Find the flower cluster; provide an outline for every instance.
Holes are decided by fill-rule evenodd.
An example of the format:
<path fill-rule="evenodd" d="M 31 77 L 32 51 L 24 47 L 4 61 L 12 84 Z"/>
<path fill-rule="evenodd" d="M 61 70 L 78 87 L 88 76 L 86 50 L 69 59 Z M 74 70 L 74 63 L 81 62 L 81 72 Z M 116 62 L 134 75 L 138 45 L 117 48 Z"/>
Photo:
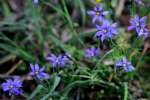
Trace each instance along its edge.
<path fill-rule="evenodd" d="M 52 67 L 62 66 L 60 67 L 62 67 L 66 65 L 66 63 L 70 62 L 69 61 L 68 56 L 64 55 L 64 56 L 61 54 L 60 53 L 57 57 L 56 55 L 52 53 L 52 54 L 49 55 L 51 56 L 47 57 L 47 61 L 48 60 L 52 63 Z"/>
<path fill-rule="evenodd" d="M 97 34 L 96 32 L 96 37 L 99 37 L 100 38 L 102 42 L 107 39 L 109 39 L 107 38 L 113 39 L 111 38 L 117 34 L 117 23 L 110 24 L 108 19 L 105 18 L 105 17 L 109 12 L 108 11 L 104 11 L 103 9 L 103 5 L 100 4 L 99 6 L 94 8 L 94 10 L 91 10 L 87 11 L 88 14 L 92 16 L 93 16 L 92 22 L 95 24 L 96 24 Z M 96 20 L 100 21 L 102 24 L 103 25 L 99 25 L 95 23 Z"/>
<path fill-rule="evenodd" d="M 96 37 L 100 38 L 102 44 L 105 40 L 110 39 L 111 39 L 118 34 L 117 27 L 117 23 L 111 23 L 109 19 L 106 18 L 106 16 L 109 12 L 104 10 L 104 8 L 102 4 L 97 5 L 99 6 L 93 8 L 93 10 L 88 10 L 87 12 L 90 16 L 94 17 L 92 19 L 93 24 L 96 26 L 97 31 L 95 35 Z M 145 16 L 141 18 L 137 15 L 135 15 L 133 19 L 132 17 L 130 20 L 131 26 L 128 27 L 128 31 L 129 30 L 135 29 L 138 36 L 146 38 L 148 37 L 149 30 L 148 32 L 146 21 L 146 17 Z M 14 94 L 18 95 L 23 93 L 22 86 L 23 83 L 19 77 L 15 77 L 12 79 L 7 79 L 6 82 L 2 83 L 1 85 L 4 92 L 8 92 L 10 96 Z M 60 54 L 56 55 L 52 53 L 49 57 L 45 58 L 48 60 L 49 60 L 53 68 L 59 67 L 63 67 L 70 62 L 70 59 L 68 58 L 72 57 L 68 54 L 64 55 Z M 45 72 L 45 68 L 43 65 L 40 69 L 40 67 L 38 64 L 32 65 L 34 64 L 30 64 L 31 73 L 30 71 L 29 74 L 29 75 L 41 81 L 50 77 L 48 73 Z M 122 69 L 126 72 L 130 72 L 135 70 L 134 66 L 133 66 L 131 61 L 130 61 L 125 57 L 121 57 L 123 58 L 118 58 L 115 62 L 116 69 L 117 68 L 124 68 Z M 91 58 L 97 56 L 99 56 L 101 52 L 100 48 L 97 48 L 93 46 L 92 47 L 85 49 L 85 57 L 87 58 Z M 37 4 L 39 3 L 39 0 L 34 0 L 34 3 Z M 141 0 L 136 0 L 134 1 L 140 4 L 141 2 Z M 102 0 L 96 0 L 100 2 Z M 96 23 L 96 22 L 100 22 L 101 23 Z"/>
<path fill-rule="evenodd" d="M 10 95 L 14 94 L 18 95 L 23 93 L 22 88 L 21 90 L 22 84 L 22 82 L 20 78 L 18 77 L 14 77 L 13 81 L 12 79 L 5 80 L 7 81 L 1 84 L 3 85 L 1 85 L 4 92 L 5 90 L 5 92 L 8 91 L 9 92 L 9 96 L 12 96 Z"/>
<path fill-rule="evenodd" d="M 17 94 L 16 95 L 22 94 L 23 92 L 22 88 L 21 90 L 22 86 L 22 82 L 20 78 L 18 77 L 14 77 L 13 81 L 12 79 L 11 79 L 6 80 L 6 82 L 2 83 L 2 88 L 4 92 L 8 91 L 9 92 L 9 96 Z M 30 64 L 31 72 L 28 74 L 34 78 L 36 78 L 41 81 L 42 79 L 46 79 L 50 77 L 49 76 L 48 74 L 44 72 L 45 68 L 46 67 L 42 66 L 41 69 L 38 64 L 32 65 L 34 64 Z M 64 65 L 69 62 L 69 60 L 67 56 L 64 56 L 60 55 L 57 57 L 53 54 L 52 53 L 50 57 L 47 58 L 51 61 L 51 62 L 54 68 L 55 66 L 56 68 L 56 65 L 66 66 Z"/>
<path fill-rule="evenodd" d="M 105 17 L 108 13 L 108 11 L 104 11 L 102 5 L 98 5 L 100 6 L 94 8 L 94 10 L 90 10 L 86 12 L 90 15 L 93 16 L 92 22 L 97 25 L 96 26 L 97 31 L 96 33 L 96 37 L 100 38 L 102 42 L 107 39 L 112 39 L 116 34 L 117 36 L 117 23 L 114 23 L 110 24 L 109 19 L 108 21 Z M 146 38 L 148 35 L 148 29 L 146 27 L 146 23 L 145 25 L 146 18 L 145 16 L 141 18 L 140 18 L 136 15 L 135 15 L 134 19 L 130 19 L 131 26 L 128 27 L 128 30 L 136 29 L 137 34 L 139 35 L 137 36 L 142 36 Z M 115 65 L 117 68 L 122 67 L 123 67 L 123 68 L 125 72 L 129 72 L 134 70 L 134 68 L 131 62 L 126 59 L 128 58 L 124 57 L 122 58 L 117 60 Z M 98 55 L 97 54 L 98 50 L 93 47 L 91 48 L 86 50 L 86 57 L 90 57 Z M 102 23 L 100 24 L 102 25 L 96 24 L 96 20 L 98 20 Z"/>
<path fill-rule="evenodd" d="M 134 70 L 135 69 L 130 61 L 128 61 L 126 57 L 121 58 L 117 59 L 116 64 L 115 64 L 117 68 L 123 67 L 124 71 L 126 72 L 130 72 Z"/>

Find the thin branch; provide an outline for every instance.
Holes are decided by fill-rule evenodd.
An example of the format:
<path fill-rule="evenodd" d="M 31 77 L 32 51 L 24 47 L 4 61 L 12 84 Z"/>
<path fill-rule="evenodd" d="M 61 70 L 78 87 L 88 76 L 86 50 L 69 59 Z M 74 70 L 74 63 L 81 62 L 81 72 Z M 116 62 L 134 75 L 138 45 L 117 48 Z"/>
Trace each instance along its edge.
<path fill-rule="evenodd" d="M 23 63 L 23 61 L 21 60 L 11 68 L 6 74 L 7 75 L 8 75 L 15 71 L 15 70 L 19 65 Z"/>
<path fill-rule="evenodd" d="M 116 17 L 119 17 L 121 14 L 124 8 L 125 2 L 125 0 L 119 0 L 119 3 L 115 10 L 116 10 L 116 15 L 115 13 Z"/>

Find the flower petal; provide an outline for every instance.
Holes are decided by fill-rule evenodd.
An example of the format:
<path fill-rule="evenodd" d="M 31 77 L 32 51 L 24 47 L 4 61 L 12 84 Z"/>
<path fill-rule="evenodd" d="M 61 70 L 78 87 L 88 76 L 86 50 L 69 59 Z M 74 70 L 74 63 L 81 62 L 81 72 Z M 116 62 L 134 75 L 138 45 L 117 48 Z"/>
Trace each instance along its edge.
<path fill-rule="evenodd" d="M 110 24 L 108 20 L 104 20 L 103 25 L 105 27 L 110 27 Z"/>
<path fill-rule="evenodd" d="M 128 30 L 131 30 L 135 28 L 134 26 L 128 26 Z"/>
<path fill-rule="evenodd" d="M 136 27 L 136 32 L 139 33 L 141 29 L 140 27 Z"/>
<path fill-rule="evenodd" d="M 37 64 L 35 64 L 35 71 L 39 71 L 39 65 Z"/>
<path fill-rule="evenodd" d="M 106 15 L 110 12 L 108 11 L 103 11 L 102 14 L 103 15 L 105 16 Z"/>
<path fill-rule="evenodd" d="M 41 74 L 44 78 L 49 78 L 49 75 L 47 73 L 43 72 L 39 74 Z"/>
<path fill-rule="evenodd" d="M 101 38 L 101 40 L 103 43 L 106 38 L 106 36 L 102 35 Z"/>
<path fill-rule="evenodd" d="M 134 19 L 130 19 L 130 24 L 131 22 L 132 26 L 136 26 L 136 23 Z"/>
<path fill-rule="evenodd" d="M 115 66 L 117 67 L 121 67 L 123 64 L 121 59 L 118 59 L 116 62 Z"/>
<path fill-rule="evenodd" d="M 125 57 L 122 58 L 122 63 L 124 64 L 128 62 L 127 58 Z"/>
<path fill-rule="evenodd" d="M 101 3 L 97 8 L 98 11 L 102 11 L 103 9 L 103 5 Z"/>
<path fill-rule="evenodd" d="M 105 20 L 104 19 L 104 17 L 100 16 L 98 16 L 98 20 L 101 21 Z"/>
<path fill-rule="evenodd" d="M 98 17 L 99 16 L 95 15 L 92 20 L 92 23 L 95 23 L 98 18 Z"/>
<path fill-rule="evenodd" d="M 11 88 L 8 88 L 11 86 L 6 83 L 2 83 L 2 87 L 3 91 L 7 91 Z"/>
<path fill-rule="evenodd" d="M 97 33 L 96 31 L 96 36 L 99 37 L 103 35 L 103 32 L 102 31 L 98 31 Z"/>
<path fill-rule="evenodd" d="M 101 30 L 101 26 L 100 26 L 96 24 L 96 28 L 97 30 Z"/>
<path fill-rule="evenodd" d="M 33 72 L 34 70 L 34 65 L 32 64 L 30 64 L 30 67 Z"/>
<path fill-rule="evenodd" d="M 131 65 L 128 65 L 124 67 L 124 71 L 126 72 L 130 72 L 136 69 Z"/>
<path fill-rule="evenodd" d="M 42 79 L 42 75 L 40 74 L 38 74 L 37 77 L 40 81 Z"/>
<path fill-rule="evenodd" d="M 139 22 L 140 20 L 139 16 L 137 14 L 136 16 L 135 14 L 134 19 Z"/>
<path fill-rule="evenodd" d="M 40 67 L 40 72 L 44 71 L 45 69 L 45 67 L 43 65 L 41 69 Z"/>
<path fill-rule="evenodd" d="M 35 74 L 34 72 L 31 72 L 27 75 L 32 76 L 36 75 Z"/>
<path fill-rule="evenodd" d="M 140 22 L 145 22 L 147 18 L 148 17 L 144 16 L 140 19 Z"/>
<path fill-rule="evenodd" d="M 97 12 L 91 10 L 87 11 L 88 16 L 89 15 L 93 15 L 92 16 L 97 14 L 95 13 Z"/>

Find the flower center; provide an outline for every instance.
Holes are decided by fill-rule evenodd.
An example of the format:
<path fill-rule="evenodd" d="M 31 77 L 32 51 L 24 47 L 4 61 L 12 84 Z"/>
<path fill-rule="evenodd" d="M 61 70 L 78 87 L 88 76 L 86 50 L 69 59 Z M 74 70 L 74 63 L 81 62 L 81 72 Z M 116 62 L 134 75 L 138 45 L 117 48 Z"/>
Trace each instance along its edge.
<path fill-rule="evenodd" d="M 136 26 L 139 26 L 139 22 L 136 22 Z"/>
<path fill-rule="evenodd" d="M 105 29 L 102 30 L 103 33 L 107 33 L 107 30 Z"/>
<path fill-rule="evenodd" d="M 91 56 L 94 56 L 94 52 L 91 52 Z"/>
<path fill-rule="evenodd" d="M 59 61 L 58 57 L 56 60 L 56 63 L 60 62 Z"/>
<path fill-rule="evenodd" d="M 13 88 L 14 87 L 13 83 L 11 86 L 10 84 L 10 88 Z"/>
<path fill-rule="evenodd" d="M 96 15 L 100 15 L 101 13 L 98 11 L 96 11 Z"/>
<path fill-rule="evenodd" d="M 144 29 L 142 28 L 141 27 L 140 32 L 144 32 Z"/>
<path fill-rule="evenodd" d="M 96 2 L 101 2 L 103 0 L 96 0 Z"/>
<path fill-rule="evenodd" d="M 36 74 L 36 75 L 40 73 L 38 71 L 34 73 Z"/>
<path fill-rule="evenodd" d="M 124 68 L 126 65 L 126 63 L 123 63 Z"/>
<path fill-rule="evenodd" d="M 128 61 L 123 63 L 123 67 L 127 66 L 129 63 Z"/>

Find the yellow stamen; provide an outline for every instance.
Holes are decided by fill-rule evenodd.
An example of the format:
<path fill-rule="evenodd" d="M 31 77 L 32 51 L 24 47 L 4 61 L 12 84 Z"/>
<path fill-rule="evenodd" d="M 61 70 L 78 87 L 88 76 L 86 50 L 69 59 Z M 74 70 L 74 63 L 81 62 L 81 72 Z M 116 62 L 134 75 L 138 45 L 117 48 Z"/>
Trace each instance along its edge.
<path fill-rule="evenodd" d="M 136 26 L 139 26 L 139 22 L 136 22 Z"/>
<path fill-rule="evenodd" d="M 101 31 L 105 32 L 103 33 L 106 33 L 108 31 L 105 29 Z"/>
<path fill-rule="evenodd" d="M 100 15 L 100 12 L 97 11 L 96 14 L 99 15 Z"/>
<path fill-rule="evenodd" d="M 13 88 L 15 86 L 11 85 L 10 88 Z"/>
<path fill-rule="evenodd" d="M 39 74 L 39 72 L 35 72 L 35 74 Z"/>
<path fill-rule="evenodd" d="M 96 0 L 96 2 L 101 2 L 103 0 Z"/>

